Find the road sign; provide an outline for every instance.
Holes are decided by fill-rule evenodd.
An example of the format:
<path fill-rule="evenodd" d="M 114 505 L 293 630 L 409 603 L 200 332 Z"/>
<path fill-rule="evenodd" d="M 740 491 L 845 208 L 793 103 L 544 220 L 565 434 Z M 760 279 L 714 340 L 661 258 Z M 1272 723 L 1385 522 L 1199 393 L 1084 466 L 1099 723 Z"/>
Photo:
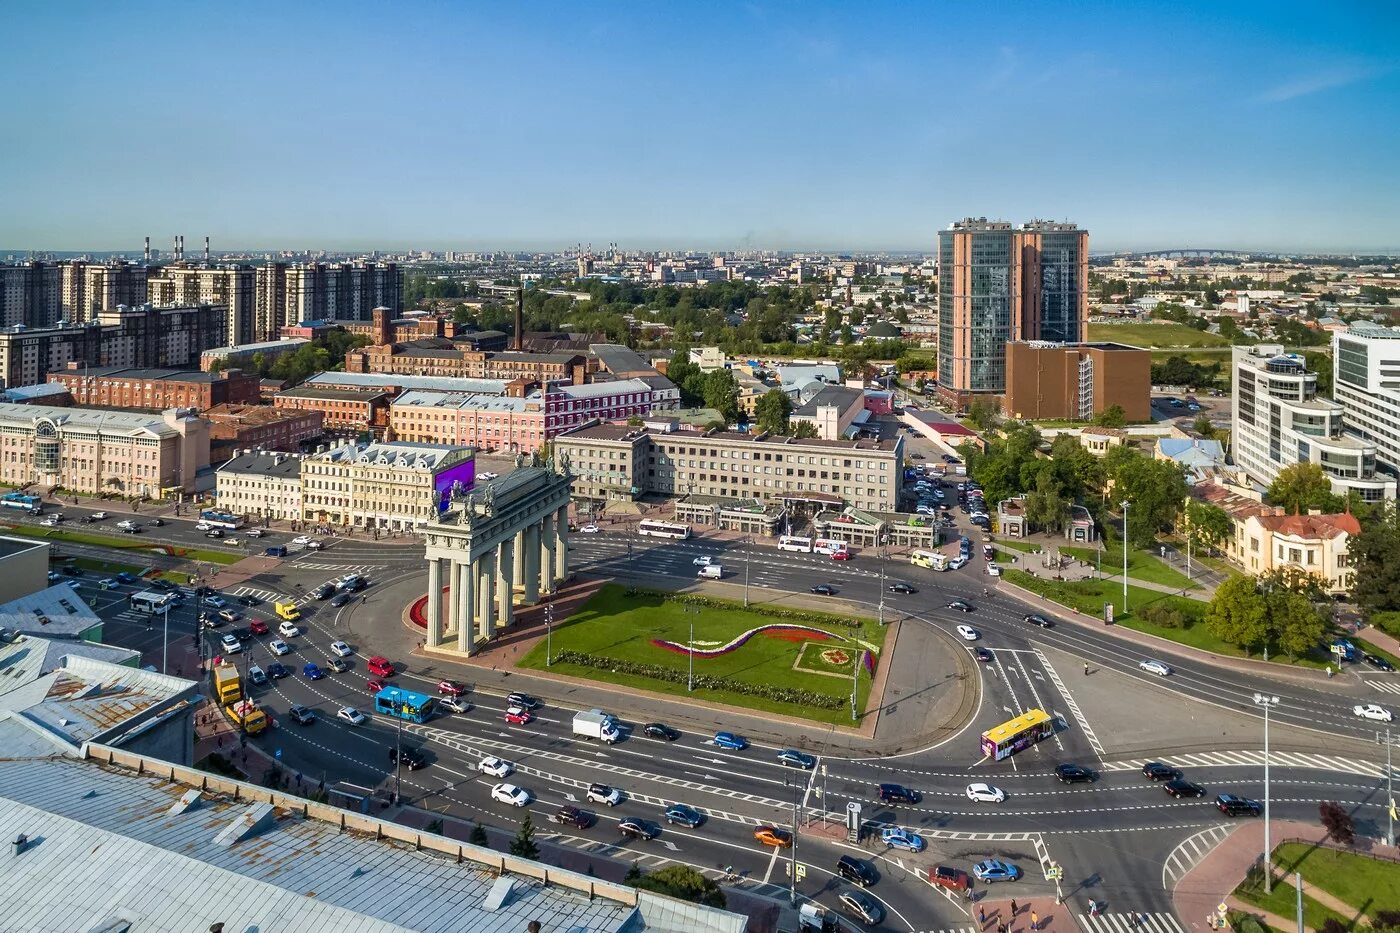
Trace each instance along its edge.
<path fill-rule="evenodd" d="M 1061 866 L 1057 865 L 1052 865 L 1046 872 L 1045 876 L 1047 880 L 1060 880 L 1063 876 L 1063 870 Z"/>
<path fill-rule="evenodd" d="M 1222 916 L 1226 916 L 1228 909 L 1228 905 L 1222 901 L 1217 907 L 1217 912 Z"/>
<path fill-rule="evenodd" d="M 807 871 L 807 866 L 799 862 L 796 867 L 796 877 L 799 882 L 805 878 Z"/>

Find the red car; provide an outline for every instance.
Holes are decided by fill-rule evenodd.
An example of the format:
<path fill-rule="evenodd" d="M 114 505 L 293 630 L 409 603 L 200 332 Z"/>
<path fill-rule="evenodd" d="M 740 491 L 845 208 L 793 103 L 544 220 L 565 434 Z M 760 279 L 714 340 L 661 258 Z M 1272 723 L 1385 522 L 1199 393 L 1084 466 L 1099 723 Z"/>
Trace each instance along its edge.
<path fill-rule="evenodd" d="M 367 681 L 367 688 L 370 694 L 376 694 L 386 688 L 387 684 L 381 680 L 372 680 Z"/>
<path fill-rule="evenodd" d="M 849 551 L 843 551 L 835 551 L 830 556 L 832 560 L 847 561 L 851 559 L 851 555 Z"/>
<path fill-rule="evenodd" d="M 267 623 L 258 619 L 254 619 L 249 622 L 249 629 L 253 635 L 265 635 L 269 633 L 269 627 Z"/>
<path fill-rule="evenodd" d="M 372 674 L 384 677 L 394 676 L 395 671 L 393 665 L 389 660 L 379 656 L 375 656 L 370 658 L 367 665 L 368 671 Z"/>
<path fill-rule="evenodd" d="M 464 695 L 468 690 L 467 686 L 461 682 L 445 679 L 438 682 L 437 688 L 442 695 L 455 697 Z"/>
<path fill-rule="evenodd" d="M 533 718 L 531 713 L 519 707 L 510 707 L 506 712 L 504 718 L 507 723 L 516 724 L 527 724 L 531 722 Z"/>

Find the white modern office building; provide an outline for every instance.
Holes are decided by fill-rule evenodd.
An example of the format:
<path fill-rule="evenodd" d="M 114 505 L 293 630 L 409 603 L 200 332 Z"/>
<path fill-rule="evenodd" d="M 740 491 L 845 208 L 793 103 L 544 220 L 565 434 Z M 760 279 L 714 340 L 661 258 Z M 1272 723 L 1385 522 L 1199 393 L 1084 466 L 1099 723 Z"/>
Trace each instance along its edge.
<path fill-rule="evenodd" d="M 1373 442 L 1343 431 L 1343 404 L 1317 395 L 1317 374 L 1308 370 L 1301 355 L 1286 353 L 1281 345 L 1263 344 L 1232 349 L 1232 443 L 1234 460 L 1256 483 L 1267 487 L 1284 467 L 1301 462 L 1317 463 L 1331 478 L 1334 493 L 1343 494 L 1353 489 L 1367 502 L 1396 497 L 1396 479 L 1377 472 L 1377 447 Z"/>
<path fill-rule="evenodd" d="M 1400 476 L 1400 329 L 1362 322 L 1351 325 L 1348 331 L 1333 334 L 1334 398 L 1343 408 L 1347 432 L 1362 442 L 1373 446 L 1379 469 L 1393 477 Z"/>

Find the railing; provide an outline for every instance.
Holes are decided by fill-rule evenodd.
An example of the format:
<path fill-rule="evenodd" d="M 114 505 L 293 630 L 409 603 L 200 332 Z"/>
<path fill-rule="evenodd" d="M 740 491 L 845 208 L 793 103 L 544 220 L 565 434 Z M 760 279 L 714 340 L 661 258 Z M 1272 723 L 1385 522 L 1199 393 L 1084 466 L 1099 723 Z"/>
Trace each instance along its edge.
<path fill-rule="evenodd" d="M 1286 844 L 1298 844 L 1369 857 L 1394 863 L 1400 864 L 1400 855 L 1392 855 L 1372 850 L 1363 849 L 1356 846 L 1347 846 L 1339 844 L 1329 839 L 1320 840 L 1295 837 L 1274 841 L 1275 850 L 1279 846 Z M 1358 836 L 1358 841 L 1381 843 L 1381 840 L 1374 840 L 1370 837 Z"/>

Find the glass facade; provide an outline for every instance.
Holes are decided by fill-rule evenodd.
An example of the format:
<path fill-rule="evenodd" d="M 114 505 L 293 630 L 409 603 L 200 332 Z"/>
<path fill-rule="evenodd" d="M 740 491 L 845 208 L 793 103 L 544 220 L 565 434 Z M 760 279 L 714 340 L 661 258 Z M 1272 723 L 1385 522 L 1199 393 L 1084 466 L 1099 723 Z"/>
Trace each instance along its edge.
<path fill-rule="evenodd" d="M 1363 390 L 1367 389 L 1368 349 L 1366 343 L 1349 341 L 1343 338 L 1338 340 L 1335 373 L 1336 382 L 1342 382 Z"/>
<path fill-rule="evenodd" d="M 1081 255 L 1086 238 L 1078 232 L 1042 234 L 1039 307 L 1041 339 L 1062 342 L 1078 342 L 1088 339 L 1081 331 L 1080 307 L 1085 298 L 1081 293 L 1079 271 L 1081 264 L 1087 262 L 1087 257 Z"/>

